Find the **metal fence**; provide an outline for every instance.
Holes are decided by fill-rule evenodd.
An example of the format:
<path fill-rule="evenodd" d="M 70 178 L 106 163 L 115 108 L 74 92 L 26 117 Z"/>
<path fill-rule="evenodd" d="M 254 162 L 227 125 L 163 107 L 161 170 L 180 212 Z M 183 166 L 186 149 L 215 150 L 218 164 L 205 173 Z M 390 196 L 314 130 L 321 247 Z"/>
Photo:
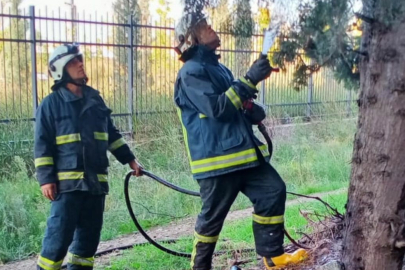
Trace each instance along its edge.
<path fill-rule="evenodd" d="M 0 123 L 8 123 L 20 120 L 32 121 L 39 102 L 50 93 L 53 82 L 48 74 L 47 65 L 49 55 L 55 47 L 67 42 L 79 42 L 84 55 L 86 69 L 90 79 L 89 84 L 100 91 L 121 128 L 132 130 L 132 118 L 175 111 L 172 97 L 175 79 L 181 64 L 173 49 L 174 33 L 174 22 L 169 20 L 160 20 L 147 24 L 135 23 L 130 15 L 126 21 L 117 21 L 116 16 L 95 16 L 76 14 L 75 19 L 65 13 L 45 10 L 37 10 L 32 6 L 27 10 L 0 9 Z M 323 69 L 311 77 L 307 88 L 296 91 L 291 84 L 295 67 L 290 64 L 285 72 L 275 74 L 261 86 L 260 100 L 264 103 L 275 118 L 284 119 L 322 115 L 326 113 L 325 105 L 329 104 L 338 109 L 338 113 L 350 113 L 353 93 L 346 90 L 334 80 L 332 73 Z M 262 37 L 260 33 L 253 35 L 244 47 L 240 45 L 240 38 L 229 33 L 219 33 L 222 41 L 220 51 L 221 61 L 232 70 L 236 77 L 242 75 L 259 54 Z"/>

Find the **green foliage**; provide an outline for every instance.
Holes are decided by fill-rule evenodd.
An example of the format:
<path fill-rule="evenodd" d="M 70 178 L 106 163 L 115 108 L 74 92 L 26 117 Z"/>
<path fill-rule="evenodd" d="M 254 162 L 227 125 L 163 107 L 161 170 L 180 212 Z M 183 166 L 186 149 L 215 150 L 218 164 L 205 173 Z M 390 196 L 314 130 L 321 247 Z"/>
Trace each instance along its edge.
<path fill-rule="evenodd" d="M 0 263 L 12 260 L 24 258 L 32 252 L 36 252 L 40 249 L 42 234 L 45 227 L 46 214 L 50 204 L 43 199 L 40 193 L 38 184 L 34 179 L 29 176 L 25 163 L 21 157 L 17 156 L 12 161 L 12 168 L 13 175 L 0 178 Z"/>
<path fill-rule="evenodd" d="M 273 61 L 283 69 L 287 63 L 295 63 L 294 85 L 297 89 L 308 84 L 308 75 L 319 71 L 321 67 L 326 67 L 330 68 L 334 71 L 335 77 L 339 82 L 343 82 L 346 88 L 351 89 L 358 89 L 359 85 L 359 74 L 357 68 L 359 60 L 359 55 L 358 53 L 360 40 L 358 37 L 354 37 L 348 33 L 349 23 L 353 23 L 354 17 L 349 5 L 348 1 L 334 0 L 311 0 L 313 1 L 300 4 L 299 11 L 299 20 L 293 25 L 288 33 L 288 38 L 281 38 L 281 43 L 280 52 L 274 52 Z"/>
<path fill-rule="evenodd" d="M 253 21 L 251 8 L 250 1 L 242 0 L 236 0 L 236 11 L 234 19 L 234 26 L 231 33 L 237 37 L 237 42 L 238 44 L 238 40 L 242 40 L 248 38 L 250 42 L 250 40 L 253 34 L 254 26 L 254 21 Z"/>
<path fill-rule="evenodd" d="M 217 5 L 214 7 L 207 7 L 207 10 L 211 20 L 212 20 L 214 28 L 218 31 L 222 32 L 231 33 L 232 27 L 232 21 L 231 14 L 232 14 L 229 8 L 229 0 L 219 0 Z"/>
<path fill-rule="evenodd" d="M 30 59 L 29 46 L 22 44 L 24 43 L 4 42 L 0 46 L 0 55 L 2 55 L 4 64 L 0 65 L 1 85 L 4 96 L 1 101 L 10 104 L 19 102 L 19 108 L 13 108 L 13 110 L 3 111 L 0 112 L 0 118 L 17 118 L 23 116 L 27 117 L 31 113 L 32 109 L 31 102 L 28 101 L 31 96 L 30 66 L 29 68 Z M 26 39 L 26 33 L 29 29 L 28 22 L 26 19 L 18 18 L 11 18 L 7 20 L 3 19 L 0 34 L 4 39 Z M 2 6 L 1 13 L 23 15 L 22 11 L 18 8 L 22 1 L 23 0 L 10 0 L 2 2 Z M 0 103 L 0 107 L 5 105 Z"/>
<path fill-rule="evenodd" d="M 142 13 L 137 0 L 116 0 L 113 4 L 113 6 L 115 21 L 119 23 L 128 23 L 129 16 L 132 16 L 133 24 L 140 24 Z M 113 51 L 114 59 L 114 90 L 127 89 L 127 81 L 122 79 L 123 77 L 127 77 L 128 53 L 127 48 L 115 47 Z M 129 40 L 128 41 L 129 27 L 115 27 L 114 31 L 115 35 L 114 39 L 114 44 L 128 44 Z M 142 80 L 140 75 L 141 66 L 138 60 L 138 54 L 136 49 L 133 54 L 134 56 L 133 62 L 134 68 L 134 83 L 140 83 Z M 134 27 L 133 44 L 137 44 L 139 42 L 141 35 L 141 31 L 135 31 Z"/>
<path fill-rule="evenodd" d="M 386 27 L 390 27 L 394 24 L 399 22 L 400 21 L 398 20 L 403 18 L 403 14 L 405 11 L 405 6 L 403 2 L 402 1 L 394 0 L 386 0 L 382 1 L 378 1 L 377 4 L 379 6 L 374 9 L 378 10 L 383 16 L 368 14 L 364 14 L 370 16 L 371 18 L 378 17 L 383 21 L 380 22 L 386 26 Z M 364 1 L 366 6 L 367 4 L 369 7 L 367 11 L 374 5 L 375 5 L 375 1 Z"/>
<path fill-rule="evenodd" d="M 0 168 L 0 183 L 3 177 L 11 179 L 11 178 L 15 177 L 15 171 L 20 170 L 14 166 L 14 158 L 17 156 L 23 159 L 25 163 L 28 170 L 29 175 L 32 176 L 34 168 L 33 155 L 32 151 L 33 147 L 33 140 L 27 140 L 27 134 L 33 134 L 33 123 L 26 121 L 21 121 L 17 122 L 5 123 L 0 123 L 0 162 L 2 165 Z"/>
<path fill-rule="evenodd" d="M 235 58 L 238 64 L 236 72 L 238 76 L 244 75 L 247 71 L 251 63 L 251 59 L 252 55 L 250 52 L 252 48 L 252 39 L 254 28 L 254 23 L 251 8 L 250 1 L 242 0 L 235 1 L 236 11 L 233 17 L 232 27 L 230 33 L 234 36 L 235 40 L 235 46 L 236 50 L 243 50 L 250 51 L 247 53 L 238 53 Z"/>

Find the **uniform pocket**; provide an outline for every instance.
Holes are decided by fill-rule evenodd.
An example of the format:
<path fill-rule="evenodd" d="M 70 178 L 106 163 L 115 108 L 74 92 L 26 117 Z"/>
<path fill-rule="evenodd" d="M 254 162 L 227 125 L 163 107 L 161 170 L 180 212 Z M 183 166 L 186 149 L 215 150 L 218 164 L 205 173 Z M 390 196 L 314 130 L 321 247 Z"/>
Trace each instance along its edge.
<path fill-rule="evenodd" d="M 65 170 L 76 169 L 78 164 L 77 163 L 78 158 L 76 154 L 70 154 L 68 155 L 59 155 L 57 161 L 57 168 L 61 170 Z"/>
<path fill-rule="evenodd" d="M 227 139 L 221 140 L 220 143 L 223 151 L 225 151 L 236 147 L 242 144 L 243 142 L 243 138 L 240 134 L 236 135 Z"/>
<path fill-rule="evenodd" d="M 76 134 L 77 132 L 77 124 L 75 120 L 69 115 L 65 115 L 67 116 L 60 116 L 55 119 L 55 127 L 58 133 L 58 134 L 65 135 L 69 135 Z"/>

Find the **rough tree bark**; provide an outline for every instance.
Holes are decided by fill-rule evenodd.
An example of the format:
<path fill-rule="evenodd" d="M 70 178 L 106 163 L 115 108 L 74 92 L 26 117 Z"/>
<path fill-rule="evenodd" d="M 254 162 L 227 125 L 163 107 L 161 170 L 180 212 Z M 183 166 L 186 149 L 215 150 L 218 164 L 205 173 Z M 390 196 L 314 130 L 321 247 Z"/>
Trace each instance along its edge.
<path fill-rule="evenodd" d="M 363 49 L 368 52 L 368 57 L 363 57 L 361 64 L 361 89 L 359 101 L 360 107 L 358 125 L 358 130 L 355 137 L 350 187 L 346 218 L 346 229 L 344 241 L 343 260 L 346 270 L 393 270 L 402 269 L 405 243 L 405 96 L 405 16 L 403 9 L 405 0 L 363 0 L 363 4 L 369 7 L 370 15 L 375 21 L 366 25 L 363 37 Z"/>

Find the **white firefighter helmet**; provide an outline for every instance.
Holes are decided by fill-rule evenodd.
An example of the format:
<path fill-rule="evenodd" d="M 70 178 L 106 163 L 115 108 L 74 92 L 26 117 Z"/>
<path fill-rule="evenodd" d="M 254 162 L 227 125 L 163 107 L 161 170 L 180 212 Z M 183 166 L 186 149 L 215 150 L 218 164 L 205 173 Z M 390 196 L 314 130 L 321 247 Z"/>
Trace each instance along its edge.
<path fill-rule="evenodd" d="M 204 20 L 209 24 L 209 20 L 208 16 L 203 13 L 199 12 L 190 12 L 183 15 L 180 19 L 178 23 L 175 28 L 175 40 L 178 45 L 174 48 L 177 53 L 181 55 L 194 45 L 196 45 L 196 41 L 195 30 L 197 25 Z"/>
<path fill-rule="evenodd" d="M 52 77 L 55 81 L 61 80 L 63 76 L 64 68 L 68 62 L 77 57 L 82 61 L 83 61 L 82 53 L 80 52 L 79 48 L 79 44 L 75 43 L 71 44 L 68 44 L 62 45 L 56 48 L 50 56 L 48 65 L 49 71 Z"/>

